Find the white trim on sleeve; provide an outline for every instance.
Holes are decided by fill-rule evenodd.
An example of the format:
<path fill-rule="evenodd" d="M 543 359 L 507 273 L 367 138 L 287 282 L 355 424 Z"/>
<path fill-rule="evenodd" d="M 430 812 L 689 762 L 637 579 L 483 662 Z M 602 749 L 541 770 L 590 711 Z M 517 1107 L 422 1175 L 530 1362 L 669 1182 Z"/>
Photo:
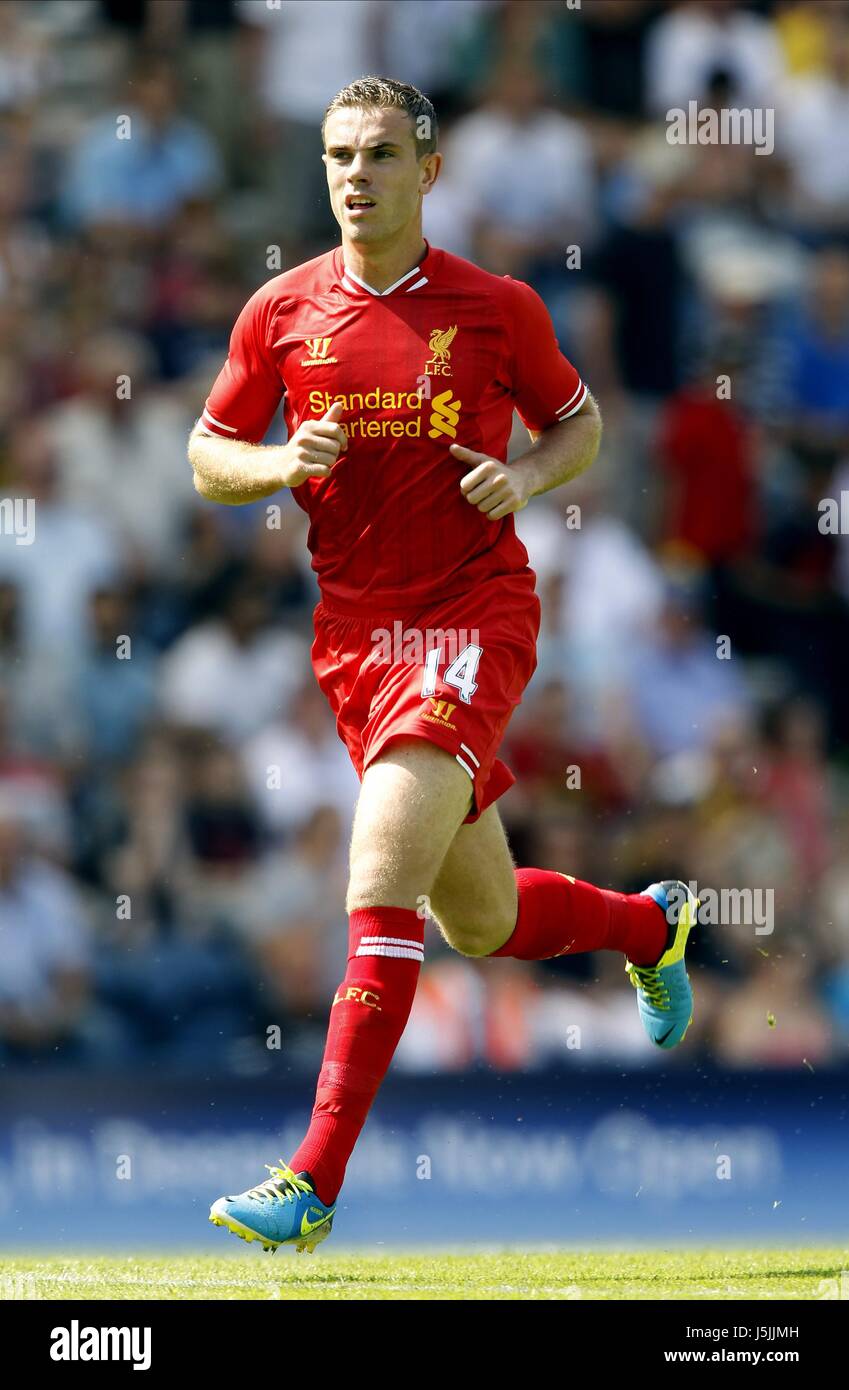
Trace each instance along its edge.
<path fill-rule="evenodd" d="M 202 416 L 205 422 L 214 428 L 234 435 L 238 432 L 237 427 L 231 427 L 224 424 L 211 415 L 205 407 Z"/>
<path fill-rule="evenodd" d="M 558 421 L 564 420 L 575 414 L 582 406 L 588 394 L 588 389 L 586 385 L 580 382 L 578 389 L 581 393 L 577 402 L 571 406 L 569 401 L 559 408 L 555 413 Z M 574 394 L 570 400 L 575 400 Z"/>

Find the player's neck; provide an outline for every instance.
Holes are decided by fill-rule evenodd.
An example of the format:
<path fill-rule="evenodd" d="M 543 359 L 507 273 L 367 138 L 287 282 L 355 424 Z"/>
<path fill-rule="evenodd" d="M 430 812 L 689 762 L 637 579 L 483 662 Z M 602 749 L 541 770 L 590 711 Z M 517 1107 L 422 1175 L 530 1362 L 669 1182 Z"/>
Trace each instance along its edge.
<path fill-rule="evenodd" d="M 388 246 L 365 246 L 343 240 L 343 257 L 346 268 L 371 288 L 382 293 L 420 263 L 428 250 L 420 229 L 402 243 L 394 242 Z"/>

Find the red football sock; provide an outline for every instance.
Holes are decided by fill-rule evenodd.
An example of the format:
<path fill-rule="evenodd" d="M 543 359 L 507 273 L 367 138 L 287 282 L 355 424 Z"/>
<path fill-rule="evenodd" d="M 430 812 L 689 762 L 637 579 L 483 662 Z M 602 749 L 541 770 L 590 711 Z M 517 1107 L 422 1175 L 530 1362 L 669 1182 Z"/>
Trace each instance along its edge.
<path fill-rule="evenodd" d="M 621 951 L 636 965 L 654 965 L 667 946 L 667 925 L 664 913 L 653 899 L 640 895 L 614 892 L 550 871 L 522 867 L 515 871 L 518 890 L 518 911 L 515 929 L 506 944 L 490 954 L 529 960 L 538 960 L 602 949 Z"/>
<path fill-rule="evenodd" d="M 386 1073 L 409 1016 L 423 959 L 424 921 L 413 909 L 380 906 L 354 910 L 350 915 L 348 967 L 332 1004 L 327 1039 L 309 1131 L 289 1163 L 295 1172 L 309 1171 L 320 1199 L 327 1204 L 334 1202 L 343 1183 L 346 1166 L 366 1119 L 369 1108 Z"/>

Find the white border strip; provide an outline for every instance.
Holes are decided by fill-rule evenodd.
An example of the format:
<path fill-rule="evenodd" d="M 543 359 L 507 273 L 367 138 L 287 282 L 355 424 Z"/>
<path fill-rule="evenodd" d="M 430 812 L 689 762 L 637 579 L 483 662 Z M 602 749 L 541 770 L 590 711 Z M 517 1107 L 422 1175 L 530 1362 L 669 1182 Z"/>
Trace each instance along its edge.
<path fill-rule="evenodd" d="M 361 939 L 361 944 L 388 944 L 406 946 L 414 946 L 423 950 L 423 945 L 411 938 L 397 938 L 389 936 L 363 936 Z"/>
<path fill-rule="evenodd" d="M 571 406 L 581 391 L 583 384 L 582 380 L 579 378 L 577 386 L 573 392 L 572 396 L 562 405 L 556 409 L 559 411 L 565 409 Z"/>
<path fill-rule="evenodd" d="M 580 397 L 576 404 L 570 409 L 563 406 L 555 413 L 560 421 L 564 420 L 568 418 L 579 410 L 583 404 L 588 394 L 588 388 L 582 382 L 582 392 Z"/>
<path fill-rule="evenodd" d="M 231 427 L 224 424 L 213 417 L 205 407 L 202 416 L 208 423 L 216 428 L 231 434 L 237 434 L 237 427 Z"/>
<path fill-rule="evenodd" d="M 356 957 L 367 956 L 384 956 L 398 958 L 406 958 L 424 962 L 424 949 L 416 947 L 411 942 L 409 947 L 385 945 L 373 945 L 365 947 L 361 944 L 356 953 Z"/>
<path fill-rule="evenodd" d="M 388 295 L 394 290 L 419 273 L 420 266 L 416 266 L 397 280 L 383 291 L 378 291 L 360 278 L 346 266 L 344 272 L 343 278 L 353 282 L 376 297 L 382 297 Z M 426 276 L 423 281 L 426 282 Z"/>

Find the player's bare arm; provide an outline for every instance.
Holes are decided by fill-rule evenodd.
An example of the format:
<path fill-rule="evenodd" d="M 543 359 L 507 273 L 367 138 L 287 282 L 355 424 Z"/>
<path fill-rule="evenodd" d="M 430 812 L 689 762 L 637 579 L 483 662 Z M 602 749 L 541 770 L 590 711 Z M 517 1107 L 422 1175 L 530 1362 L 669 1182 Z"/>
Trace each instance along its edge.
<path fill-rule="evenodd" d="M 339 421 L 343 407 L 336 401 L 321 418 L 304 421 L 290 440 L 284 445 L 257 445 L 234 439 L 225 439 L 209 433 L 199 421 L 189 439 L 188 456 L 193 468 L 195 489 L 206 499 L 230 505 L 242 505 L 270 496 L 285 487 L 295 488 L 308 479 L 328 477 L 333 465 L 347 446 L 347 436 Z"/>
<path fill-rule="evenodd" d="M 455 443 L 449 447 L 458 461 L 471 465 L 471 470 L 460 480 L 460 487 L 468 502 L 494 521 L 521 510 L 532 497 L 549 491 L 580 475 L 593 463 L 599 448 L 602 428 L 600 412 L 589 392 L 581 410 L 571 417 L 540 433 L 532 433 L 533 445 L 510 465 Z"/>

